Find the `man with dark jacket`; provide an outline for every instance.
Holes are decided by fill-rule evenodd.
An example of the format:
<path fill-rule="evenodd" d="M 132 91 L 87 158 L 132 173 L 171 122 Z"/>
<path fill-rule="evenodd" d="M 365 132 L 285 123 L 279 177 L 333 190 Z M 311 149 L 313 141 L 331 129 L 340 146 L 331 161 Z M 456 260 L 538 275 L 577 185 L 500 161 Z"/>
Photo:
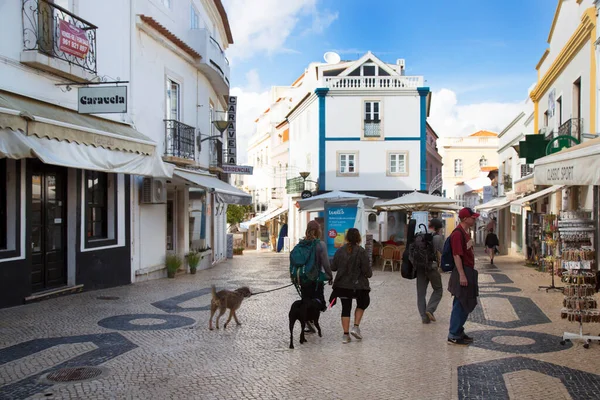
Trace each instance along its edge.
<path fill-rule="evenodd" d="M 435 254 L 431 264 L 423 266 L 416 266 L 417 274 L 416 278 L 417 284 L 417 304 L 419 313 L 424 324 L 437 321 L 434 314 L 443 296 L 443 288 L 441 276 L 439 269 L 439 254 L 443 251 L 444 237 L 440 233 L 443 226 L 442 220 L 435 218 L 429 221 L 429 232 L 432 236 L 432 248 Z M 428 303 L 426 299 L 427 289 L 430 283 L 433 290 Z"/>
<path fill-rule="evenodd" d="M 469 208 L 462 208 L 459 213 L 460 225 L 451 233 L 450 240 L 455 267 L 451 274 L 448 289 L 454 297 L 449 329 L 448 344 L 467 345 L 473 342 L 472 338 L 466 335 L 464 331 L 464 327 L 469 315 L 475 308 L 477 304 L 478 288 L 478 272 L 474 269 L 475 264 L 473 246 L 473 241 L 470 236 L 469 232 L 479 215 Z"/>

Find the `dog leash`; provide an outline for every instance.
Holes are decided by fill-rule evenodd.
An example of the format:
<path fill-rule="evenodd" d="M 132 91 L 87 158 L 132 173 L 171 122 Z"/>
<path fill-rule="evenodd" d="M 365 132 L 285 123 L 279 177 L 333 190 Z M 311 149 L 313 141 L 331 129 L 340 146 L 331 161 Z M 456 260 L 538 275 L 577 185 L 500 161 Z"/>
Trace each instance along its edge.
<path fill-rule="evenodd" d="M 291 286 L 295 284 L 292 283 L 291 284 L 281 287 L 269 290 L 256 293 L 252 293 L 252 297 L 253 296 L 257 295 L 271 292 L 283 289 Z"/>

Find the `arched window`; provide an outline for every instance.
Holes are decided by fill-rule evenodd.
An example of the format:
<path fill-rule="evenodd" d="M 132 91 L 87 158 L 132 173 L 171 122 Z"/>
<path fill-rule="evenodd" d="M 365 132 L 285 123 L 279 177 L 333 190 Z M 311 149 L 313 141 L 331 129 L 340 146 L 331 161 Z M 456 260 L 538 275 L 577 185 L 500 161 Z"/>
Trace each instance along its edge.
<path fill-rule="evenodd" d="M 479 161 L 479 165 L 480 167 L 484 167 L 488 165 L 488 162 L 486 158 L 484 157 L 486 156 L 482 156 Z"/>
<path fill-rule="evenodd" d="M 377 229 L 377 216 L 375 213 L 371 213 L 368 217 L 368 230 L 372 231 Z"/>

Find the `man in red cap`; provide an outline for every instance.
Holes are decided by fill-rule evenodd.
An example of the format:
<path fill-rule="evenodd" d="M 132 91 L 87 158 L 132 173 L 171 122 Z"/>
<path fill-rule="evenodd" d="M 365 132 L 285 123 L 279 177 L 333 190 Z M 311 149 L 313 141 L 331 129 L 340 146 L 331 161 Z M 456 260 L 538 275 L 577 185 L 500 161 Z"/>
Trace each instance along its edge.
<path fill-rule="evenodd" d="M 448 289 L 454 297 L 449 330 L 448 343 L 459 345 L 467 345 L 473 342 L 473 339 L 465 334 L 464 327 L 469 315 L 477 305 L 478 287 L 478 274 L 474 267 L 475 265 L 473 243 L 469 233 L 479 215 L 470 208 L 462 208 L 459 213 L 460 225 L 451 233 L 450 240 L 455 267 L 451 274 Z"/>

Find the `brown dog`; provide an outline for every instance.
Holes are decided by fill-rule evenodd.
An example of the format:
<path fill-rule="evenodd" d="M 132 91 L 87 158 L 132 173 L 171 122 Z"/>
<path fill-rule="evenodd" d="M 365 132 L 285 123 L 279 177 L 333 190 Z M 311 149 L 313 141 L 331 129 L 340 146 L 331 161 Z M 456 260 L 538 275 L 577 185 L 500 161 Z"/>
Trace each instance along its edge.
<path fill-rule="evenodd" d="M 213 331 L 213 317 L 218 308 L 219 314 L 216 319 L 216 329 L 219 329 L 219 318 L 225 313 L 226 309 L 230 310 L 229 318 L 224 325 L 225 330 L 233 316 L 237 325 L 241 325 L 235 313 L 239 308 L 244 298 L 250 297 L 252 293 L 248 287 L 242 287 L 234 291 L 224 290 L 217 292 L 215 286 L 212 284 L 212 289 L 211 312 L 209 324 L 209 329 Z"/>

